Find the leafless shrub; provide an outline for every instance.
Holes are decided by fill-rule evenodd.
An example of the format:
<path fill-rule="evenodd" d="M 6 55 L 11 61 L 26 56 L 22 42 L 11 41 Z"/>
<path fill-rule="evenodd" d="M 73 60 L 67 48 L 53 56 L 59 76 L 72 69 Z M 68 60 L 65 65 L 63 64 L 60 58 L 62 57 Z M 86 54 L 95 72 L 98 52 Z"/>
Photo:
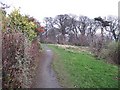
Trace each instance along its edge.
<path fill-rule="evenodd" d="M 107 62 L 118 64 L 120 64 L 119 61 L 120 63 L 118 56 L 119 58 L 120 46 L 119 42 L 112 42 L 108 44 L 107 49 L 102 49 L 101 54 L 100 52 L 100 57 L 104 58 L 108 61 Z"/>

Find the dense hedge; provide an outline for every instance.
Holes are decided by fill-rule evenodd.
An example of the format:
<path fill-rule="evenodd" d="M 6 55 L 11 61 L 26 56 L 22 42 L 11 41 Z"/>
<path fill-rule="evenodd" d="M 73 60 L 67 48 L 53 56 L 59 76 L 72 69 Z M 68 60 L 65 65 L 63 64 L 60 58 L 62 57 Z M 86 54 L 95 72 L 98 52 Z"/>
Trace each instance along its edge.
<path fill-rule="evenodd" d="M 2 28 L 2 63 L 3 67 L 2 72 L 2 87 L 5 88 L 28 88 L 31 86 L 32 82 L 32 80 L 35 74 L 35 70 L 39 61 L 40 53 L 40 45 L 37 39 L 37 33 L 35 30 L 35 29 L 37 26 L 33 21 L 29 20 L 29 17 L 24 15 L 20 14 L 19 10 L 17 10 L 15 9 L 9 16 L 5 15 L 5 13 L 0 13 L 2 17 L 2 21 L 1 19 L 0 25 Z M 2 11 L 1 9 L 0 11 Z"/>

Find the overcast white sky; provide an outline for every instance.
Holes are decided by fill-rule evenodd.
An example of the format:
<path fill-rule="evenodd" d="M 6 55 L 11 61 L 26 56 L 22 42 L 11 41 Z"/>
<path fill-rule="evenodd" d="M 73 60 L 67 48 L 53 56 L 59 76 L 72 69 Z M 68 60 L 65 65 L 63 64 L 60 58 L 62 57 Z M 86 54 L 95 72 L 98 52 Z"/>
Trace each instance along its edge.
<path fill-rule="evenodd" d="M 30 16 L 34 16 L 36 18 L 41 22 L 42 21 L 44 17 L 48 17 L 51 16 L 53 17 L 59 14 L 69 14 L 84 15 L 89 17 L 92 18 L 100 16 L 104 16 L 113 15 L 117 16 L 118 14 L 118 1 L 120 0 L 0 0 L 2 2 L 7 4 L 11 6 L 11 7 L 8 11 L 9 13 L 12 9 L 13 11 L 13 7 L 17 7 L 15 8 L 21 7 L 21 13 L 25 14 L 29 14 Z"/>

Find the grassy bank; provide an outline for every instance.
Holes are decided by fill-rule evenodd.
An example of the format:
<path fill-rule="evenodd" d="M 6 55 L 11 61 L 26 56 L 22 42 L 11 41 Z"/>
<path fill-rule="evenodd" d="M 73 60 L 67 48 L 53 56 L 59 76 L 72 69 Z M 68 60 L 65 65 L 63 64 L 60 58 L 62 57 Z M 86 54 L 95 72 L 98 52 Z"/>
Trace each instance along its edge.
<path fill-rule="evenodd" d="M 118 86 L 118 82 L 117 78 L 118 74 L 118 70 L 117 66 L 105 63 L 103 60 L 97 60 L 89 54 L 85 52 L 74 52 L 69 50 L 69 51 L 59 47 L 52 45 L 48 45 L 54 52 L 55 54 L 53 63 L 53 67 L 58 76 L 58 80 L 60 81 L 62 86 L 65 87 L 72 87 L 89 88 L 117 88 Z"/>

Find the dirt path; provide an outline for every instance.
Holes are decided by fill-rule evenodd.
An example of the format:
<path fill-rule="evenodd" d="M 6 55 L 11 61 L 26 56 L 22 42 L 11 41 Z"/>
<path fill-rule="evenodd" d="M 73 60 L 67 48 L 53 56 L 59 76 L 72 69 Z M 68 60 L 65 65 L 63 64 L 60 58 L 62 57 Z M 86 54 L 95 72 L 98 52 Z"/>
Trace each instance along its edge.
<path fill-rule="evenodd" d="M 53 53 L 46 45 L 44 48 L 45 53 L 44 51 L 44 54 L 41 59 L 40 63 L 38 67 L 37 73 L 35 79 L 35 81 L 33 83 L 32 88 L 60 88 L 60 87 L 57 80 L 54 72 L 52 68 L 51 69 L 51 64 L 53 57 Z"/>

